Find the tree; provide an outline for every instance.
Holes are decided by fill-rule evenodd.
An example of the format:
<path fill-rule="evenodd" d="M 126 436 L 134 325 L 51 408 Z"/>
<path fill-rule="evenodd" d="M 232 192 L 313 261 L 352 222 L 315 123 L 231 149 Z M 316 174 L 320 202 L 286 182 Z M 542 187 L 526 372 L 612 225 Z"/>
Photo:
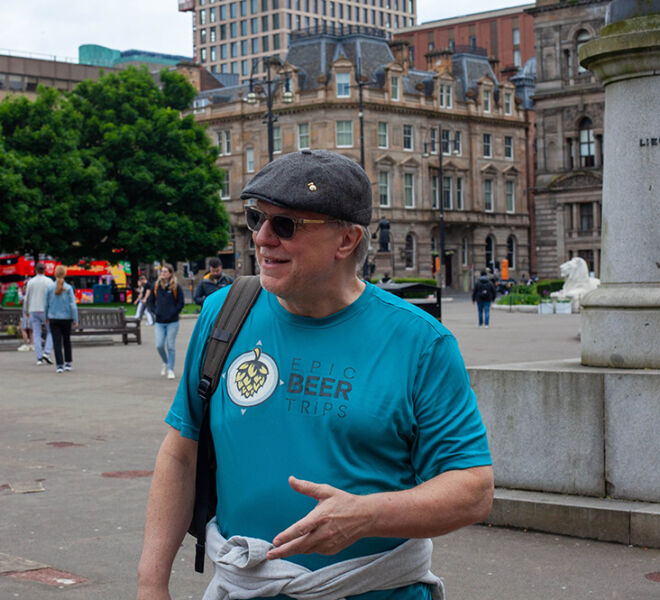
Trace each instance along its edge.
<path fill-rule="evenodd" d="M 40 252 L 57 256 L 64 261 L 78 260 L 80 253 L 75 244 L 79 231 L 89 229 L 96 216 L 88 210 L 97 199 L 109 194 L 109 188 L 102 180 L 103 168 L 91 155 L 78 147 L 80 120 L 57 90 L 40 87 L 35 102 L 20 96 L 9 96 L 0 103 L 0 196 L 3 200 L 3 210 L 0 219 L 0 249 L 31 254 L 37 260 Z"/>
<path fill-rule="evenodd" d="M 85 81 L 76 86 L 70 97 L 72 108 L 82 119 L 80 149 L 88 153 L 103 166 L 106 184 L 111 188 L 110 203 L 98 207 L 104 215 L 104 235 L 97 235 L 98 227 L 81 233 L 80 243 L 90 256 L 115 260 L 124 259 L 131 262 L 131 272 L 137 274 L 138 261 L 196 259 L 217 253 L 228 241 L 229 218 L 220 197 L 222 173 L 215 163 L 217 153 L 205 131 L 190 115 L 182 118 L 180 111 L 189 106 L 196 92 L 181 74 L 165 71 L 161 73 L 160 89 L 146 69 L 129 68 L 118 73 L 106 74 L 97 81 Z"/>

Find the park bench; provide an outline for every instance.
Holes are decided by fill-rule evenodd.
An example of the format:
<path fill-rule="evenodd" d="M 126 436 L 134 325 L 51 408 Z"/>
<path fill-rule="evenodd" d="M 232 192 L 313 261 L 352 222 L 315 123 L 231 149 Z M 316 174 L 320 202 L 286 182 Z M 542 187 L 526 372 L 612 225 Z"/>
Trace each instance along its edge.
<path fill-rule="evenodd" d="M 441 321 L 442 314 L 441 301 L 442 290 L 438 287 L 422 283 L 409 282 L 405 283 L 397 283 L 390 281 L 386 283 L 377 283 L 376 285 L 382 289 L 400 297 L 422 309 Z M 421 298 L 414 296 L 421 295 L 426 296 Z"/>
<path fill-rule="evenodd" d="M 83 336 L 117 334 L 121 334 L 123 343 L 135 342 L 141 345 L 141 332 L 139 319 L 126 316 L 125 311 L 122 307 L 112 308 L 86 308 L 78 306 L 78 327 L 70 332 L 72 336 Z M 21 308 L 0 307 L 0 338 L 11 338 L 16 337 L 20 323 L 22 312 Z"/>

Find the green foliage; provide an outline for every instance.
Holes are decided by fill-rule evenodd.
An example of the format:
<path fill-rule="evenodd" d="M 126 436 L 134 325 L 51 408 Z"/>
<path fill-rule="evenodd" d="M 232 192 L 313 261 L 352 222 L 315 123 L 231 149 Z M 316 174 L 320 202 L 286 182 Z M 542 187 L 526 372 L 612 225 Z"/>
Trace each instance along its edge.
<path fill-rule="evenodd" d="M 557 291 L 561 290 L 564 284 L 564 280 L 560 279 L 550 279 L 548 280 L 543 280 L 536 283 L 534 287 L 536 293 L 542 297 L 549 297 L 551 293 Z"/>
<path fill-rule="evenodd" d="M 79 148 L 79 136 L 80 120 L 57 90 L 40 87 L 35 102 L 22 97 L 9 96 L 0 103 L 0 189 L 4 207 L 0 219 L 0 249 L 34 255 L 43 252 L 56 255 L 66 262 L 78 258 L 78 251 L 71 245 L 77 238 L 78 232 L 87 228 L 88 203 L 102 194 L 100 179 L 103 169 L 91 155 Z"/>
<path fill-rule="evenodd" d="M 538 305 L 541 299 L 539 295 L 533 292 L 527 293 L 518 293 L 512 292 L 504 296 L 501 296 L 496 302 L 496 304 L 508 306 L 509 305 Z M 523 286 L 529 288 L 531 291 L 532 286 Z"/>
<path fill-rule="evenodd" d="M 146 69 L 129 68 L 118 73 L 107 74 L 96 81 L 86 81 L 76 86 L 70 100 L 84 120 L 82 145 L 104 164 L 107 182 L 113 189 L 112 202 L 103 208 L 113 212 L 107 223 L 106 236 L 86 240 L 87 254 L 102 258 L 124 258 L 135 264 L 139 261 L 197 259 L 216 252 L 228 242 L 229 218 L 219 196 L 223 176 L 215 164 L 216 153 L 204 129 L 195 123 L 192 116 L 181 118 L 179 110 L 194 97 L 194 90 L 184 77 L 176 73 L 161 72 L 162 90 L 157 87 Z"/>
<path fill-rule="evenodd" d="M 0 102 L 0 196 L 4 200 L 0 224 L 0 249 L 7 251 L 50 254 L 68 263 L 87 256 L 113 261 L 128 260 L 136 273 L 138 261 L 198 259 L 218 252 L 228 241 L 229 218 L 219 195 L 223 174 L 215 164 L 216 152 L 203 128 L 195 123 L 192 116 L 181 118 L 180 111 L 190 105 L 196 91 L 181 74 L 163 71 L 160 89 L 146 69 L 130 69 L 101 76 L 98 81 L 83 81 L 66 97 L 53 89 L 40 88 L 35 102 L 14 95 Z"/>

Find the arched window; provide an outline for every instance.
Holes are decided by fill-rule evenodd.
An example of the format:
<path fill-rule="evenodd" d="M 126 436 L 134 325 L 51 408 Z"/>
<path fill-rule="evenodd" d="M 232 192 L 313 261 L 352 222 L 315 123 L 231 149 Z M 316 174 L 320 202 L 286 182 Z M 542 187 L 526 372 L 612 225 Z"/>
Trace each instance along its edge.
<path fill-rule="evenodd" d="M 414 269 L 415 243 L 414 238 L 412 234 L 407 234 L 405 241 L 405 263 L 406 269 Z"/>
<path fill-rule="evenodd" d="M 577 58 L 578 54 L 579 48 L 586 43 L 591 40 L 591 35 L 585 30 L 581 30 L 576 37 L 576 50 L 575 55 Z M 584 73 L 588 71 L 588 70 L 581 66 L 578 61 L 578 73 Z"/>
<path fill-rule="evenodd" d="M 512 235 L 507 238 L 507 258 L 509 265 L 509 269 L 516 269 L 516 242 L 515 237 Z"/>
<path fill-rule="evenodd" d="M 580 164 L 581 167 L 595 167 L 595 141 L 593 128 L 591 118 L 585 117 L 580 123 L 579 130 Z"/>
<path fill-rule="evenodd" d="M 492 236 L 488 236 L 486 239 L 485 248 L 485 259 L 486 267 L 490 268 L 494 273 L 495 269 L 495 244 L 494 240 Z"/>

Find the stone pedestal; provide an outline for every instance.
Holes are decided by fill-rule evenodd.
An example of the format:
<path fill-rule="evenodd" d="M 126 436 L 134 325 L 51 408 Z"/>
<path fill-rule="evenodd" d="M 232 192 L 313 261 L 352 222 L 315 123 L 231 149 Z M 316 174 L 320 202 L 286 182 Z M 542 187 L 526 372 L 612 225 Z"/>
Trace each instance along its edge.
<path fill-rule="evenodd" d="M 601 31 L 601 37 L 579 48 L 581 64 L 593 72 L 605 85 L 604 163 L 601 286 L 583 297 L 581 327 L 582 363 L 586 365 L 625 368 L 660 368 L 660 115 L 660 13 L 656 4 L 616 0 L 610 6 L 608 23 Z"/>
<path fill-rule="evenodd" d="M 377 252 L 373 257 L 374 262 L 376 266 L 374 276 L 379 279 L 386 273 L 388 273 L 390 277 L 393 277 L 393 256 L 391 252 Z"/>

